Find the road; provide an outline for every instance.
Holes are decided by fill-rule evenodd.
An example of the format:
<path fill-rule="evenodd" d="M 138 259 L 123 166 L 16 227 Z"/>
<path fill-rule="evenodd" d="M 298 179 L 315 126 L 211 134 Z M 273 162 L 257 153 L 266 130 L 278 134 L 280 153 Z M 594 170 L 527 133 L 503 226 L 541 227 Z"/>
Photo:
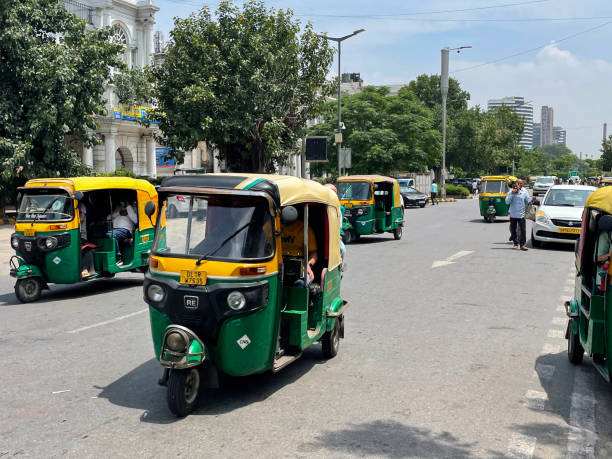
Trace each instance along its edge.
<path fill-rule="evenodd" d="M 579 368 L 571 365 L 566 357 L 565 318 L 561 303 L 571 294 L 574 276 L 572 249 L 551 247 L 523 252 L 510 248 L 507 219 L 486 225 L 479 216 L 476 200 L 468 200 L 407 210 L 403 240 L 394 241 L 391 235 L 369 237 L 349 246 L 342 294 L 353 304 L 346 314 L 346 336 L 335 359 L 322 360 L 318 344 L 306 352 L 301 359 L 281 372 L 233 380 L 222 390 L 204 394 L 200 410 L 185 419 L 174 418 L 167 409 L 165 388 L 155 384 L 162 370 L 154 358 L 147 313 L 142 299 L 141 276 L 131 275 L 81 286 L 53 287 L 36 304 L 17 304 L 6 269 L 0 273 L 0 363 L 2 370 L 0 425 L 0 456 L 59 457 L 339 457 L 610 457 L 612 453 L 612 395 L 587 358 Z M 0 248 L 2 258 L 10 251 Z"/>

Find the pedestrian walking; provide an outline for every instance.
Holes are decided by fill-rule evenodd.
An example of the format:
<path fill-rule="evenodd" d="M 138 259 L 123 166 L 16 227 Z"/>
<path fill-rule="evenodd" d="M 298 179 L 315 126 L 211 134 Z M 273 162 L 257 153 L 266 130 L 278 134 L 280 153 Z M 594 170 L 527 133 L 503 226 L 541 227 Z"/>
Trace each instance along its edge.
<path fill-rule="evenodd" d="M 476 180 L 474 179 L 472 183 L 472 192 L 474 196 L 477 194 L 478 190 L 478 184 Z"/>
<path fill-rule="evenodd" d="M 434 205 L 438 202 L 437 200 L 438 186 L 436 182 L 435 181 L 431 183 L 430 190 L 432 205 Z"/>
<path fill-rule="evenodd" d="M 526 230 L 525 209 L 531 200 L 535 201 L 535 197 L 530 198 L 528 193 L 522 188 L 520 182 L 517 180 L 511 184 L 512 190 L 507 196 L 505 201 L 509 206 L 510 226 L 511 238 L 514 244 L 513 249 L 519 249 L 525 251 L 529 250 L 525 247 L 526 239 Z"/>

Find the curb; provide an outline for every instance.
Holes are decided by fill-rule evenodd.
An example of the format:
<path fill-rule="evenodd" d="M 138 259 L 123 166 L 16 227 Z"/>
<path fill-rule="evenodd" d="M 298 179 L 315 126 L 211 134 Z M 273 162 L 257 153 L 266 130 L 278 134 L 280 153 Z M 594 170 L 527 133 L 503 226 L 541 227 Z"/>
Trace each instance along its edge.
<path fill-rule="evenodd" d="M 459 200 L 452 198 L 447 198 L 445 199 L 436 199 L 437 203 L 450 202 L 456 202 Z M 432 202 L 431 198 L 429 198 L 428 203 L 431 204 Z"/>

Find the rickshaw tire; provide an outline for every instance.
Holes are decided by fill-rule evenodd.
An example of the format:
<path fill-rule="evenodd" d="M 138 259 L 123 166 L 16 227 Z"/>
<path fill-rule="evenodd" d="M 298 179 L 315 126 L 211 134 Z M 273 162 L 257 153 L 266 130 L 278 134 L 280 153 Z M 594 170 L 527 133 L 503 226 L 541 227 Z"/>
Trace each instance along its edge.
<path fill-rule="evenodd" d="M 572 323 L 573 319 L 569 321 L 568 326 L 569 335 L 568 342 L 568 358 L 571 363 L 575 365 L 579 365 L 583 361 L 584 353 L 584 349 L 580 342 L 579 333 L 574 334 L 572 331 Z"/>
<path fill-rule="evenodd" d="M 321 340 L 322 345 L 322 349 L 323 355 L 325 359 L 329 359 L 334 357 L 338 354 L 340 338 L 339 325 L 339 321 L 335 320 L 334 328 L 330 331 L 327 331 L 323 336 Z"/>
<path fill-rule="evenodd" d="M 394 239 L 396 240 L 400 240 L 402 236 L 402 227 L 400 226 L 398 226 L 393 232 Z"/>
<path fill-rule="evenodd" d="M 199 400 L 200 378 L 200 374 L 198 368 L 192 368 L 185 370 L 171 370 L 167 383 L 167 388 L 168 407 L 172 413 L 179 417 L 184 417 L 188 415 L 196 409 Z M 196 379 L 196 387 L 191 389 L 196 391 L 196 394 L 191 393 L 187 394 L 186 386 L 190 377 Z"/>
<path fill-rule="evenodd" d="M 42 280 L 38 277 L 31 277 L 24 279 L 20 279 L 16 282 L 15 287 L 15 293 L 18 299 L 23 303 L 28 303 L 36 301 L 40 298 L 43 285 Z"/>

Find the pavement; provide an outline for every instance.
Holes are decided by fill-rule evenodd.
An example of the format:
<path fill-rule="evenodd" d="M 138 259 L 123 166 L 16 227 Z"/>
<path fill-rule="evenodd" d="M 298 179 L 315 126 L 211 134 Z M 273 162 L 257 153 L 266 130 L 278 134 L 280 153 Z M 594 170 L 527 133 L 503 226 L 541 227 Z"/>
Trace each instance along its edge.
<path fill-rule="evenodd" d="M 7 276 L 9 271 L 9 267 L 8 263 L 11 256 L 14 255 L 14 251 L 10 245 L 10 237 L 14 230 L 14 225 L 0 225 L 0 276 Z"/>
<path fill-rule="evenodd" d="M 37 303 L 19 304 L 13 294 L 13 279 L 0 275 L 0 367 L 3 375 L 0 395 L 0 456 L 59 457 L 167 457 L 171 456 L 246 457 L 522 457 L 612 457 L 612 394 L 587 357 L 581 366 L 570 365 L 565 352 L 563 301 L 572 295 L 574 274 L 572 247 L 552 246 L 521 252 L 510 248 L 507 218 L 488 225 L 480 218 L 477 200 L 461 200 L 452 205 L 405 209 L 404 237 L 398 242 L 389 234 L 366 237 L 347 247 L 347 267 L 342 286 L 343 296 L 352 303 L 345 320 L 345 336 L 336 359 L 323 360 L 319 344 L 308 349 L 300 359 L 279 373 L 232 379 L 223 389 L 204 393 L 200 409 L 185 419 L 174 418 L 166 406 L 166 390 L 155 383 L 162 372 L 154 357 L 146 306 L 142 299 L 142 276 L 133 274 L 76 286 L 52 286 Z M 8 241 L 3 227 L 0 242 Z"/>

